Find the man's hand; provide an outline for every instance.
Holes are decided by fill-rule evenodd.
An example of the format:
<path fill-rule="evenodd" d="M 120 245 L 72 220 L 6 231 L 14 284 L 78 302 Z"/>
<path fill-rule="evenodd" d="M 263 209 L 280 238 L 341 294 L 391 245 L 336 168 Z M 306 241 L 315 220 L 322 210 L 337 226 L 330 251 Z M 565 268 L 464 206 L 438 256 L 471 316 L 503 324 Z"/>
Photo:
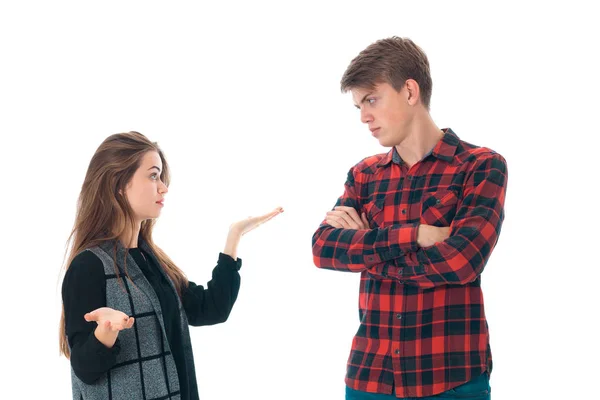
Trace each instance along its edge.
<path fill-rule="evenodd" d="M 359 218 L 357 211 L 354 208 L 345 206 L 336 206 L 333 211 L 326 212 L 326 223 L 336 228 L 353 229 L 370 229 L 365 213 L 362 213 Z"/>
<path fill-rule="evenodd" d="M 420 247 L 429 247 L 434 245 L 439 242 L 443 241 L 449 237 L 450 227 L 437 227 L 429 225 L 419 225 L 418 229 L 417 238 L 417 242 Z"/>
<path fill-rule="evenodd" d="M 364 213 L 359 217 L 357 212 L 353 207 L 339 206 L 332 211 L 327 212 L 326 219 L 326 223 L 336 228 L 353 229 L 370 229 L 369 224 Z M 429 247 L 443 241 L 449 237 L 450 227 L 439 227 L 421 224 L 418 229 L 417 242 L 420 247 Z"/>

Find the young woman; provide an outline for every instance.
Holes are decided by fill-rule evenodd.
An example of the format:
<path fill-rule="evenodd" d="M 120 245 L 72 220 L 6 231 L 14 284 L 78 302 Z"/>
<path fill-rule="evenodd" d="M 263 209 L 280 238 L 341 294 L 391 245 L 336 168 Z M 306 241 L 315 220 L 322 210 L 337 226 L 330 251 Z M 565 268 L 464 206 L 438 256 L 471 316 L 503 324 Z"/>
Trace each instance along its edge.
<path fill-rule="evenodd" d="M 233 223 L 230 227 L 225 246 L 206 288 L 187 280 L 184 274 L 152 240 L 153 226 L 162 209 L 169 182 L 169 169 L 161 149 L 138 132 L 111 135 L 98 148 L 91 161 L 80 193 L 75 224 L 70 237 L 71 247 L 62 288 L 63 310 L 60 326 L 60 350 L 71 362 L 73 399 L 199 399 L 188 326 L 210 325 L 224 322 L 228 317 L 239 292 L 241 259 L 237 259 L 237 247 L 241 236 L 282 212 L 281 208 L 259 217 L 252 217 Z"/>

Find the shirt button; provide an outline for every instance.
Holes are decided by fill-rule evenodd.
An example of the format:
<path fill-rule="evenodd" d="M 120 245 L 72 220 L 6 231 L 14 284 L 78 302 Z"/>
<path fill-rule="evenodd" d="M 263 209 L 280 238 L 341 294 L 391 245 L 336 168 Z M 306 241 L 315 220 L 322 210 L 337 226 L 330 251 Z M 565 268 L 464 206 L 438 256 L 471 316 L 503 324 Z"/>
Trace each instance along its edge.
<path fill-rule="evenodd" d="M 398 349 L 396 349 L 395 352 L 395 354 L 399 355 L 400 354 L 400 350 Z"/>
<path fill-rule="evenodd" d="M 402 209 L 402 214 L 406 214 L 406 209 Z"/>
<path fill-rule="evenodd" d="M 396 318 L 399 319 L 403 318 L 402 317 L 402 316 L 399 312 L 397 315 L 396 313 Z"/>

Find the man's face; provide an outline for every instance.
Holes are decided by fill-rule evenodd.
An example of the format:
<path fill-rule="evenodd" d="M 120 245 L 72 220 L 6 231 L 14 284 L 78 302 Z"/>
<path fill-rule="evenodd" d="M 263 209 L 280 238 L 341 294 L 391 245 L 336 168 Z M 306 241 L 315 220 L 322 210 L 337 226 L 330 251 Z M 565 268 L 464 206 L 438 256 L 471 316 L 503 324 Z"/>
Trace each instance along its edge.
<path fill-rule="evenodd" d="M 355 106 L 360 110 L 361 122 L 367 124 L 369 129 L 382 146 L 391 147 L 399 144 L 409 135 L 409 128 L 413 119 L 415 109 L 408 104 L 408 91 L 406 83 L 398 93 L 389 83 L 379 83 L 372 89 L 357 88 L 351 89 L 352 96 Z"/>

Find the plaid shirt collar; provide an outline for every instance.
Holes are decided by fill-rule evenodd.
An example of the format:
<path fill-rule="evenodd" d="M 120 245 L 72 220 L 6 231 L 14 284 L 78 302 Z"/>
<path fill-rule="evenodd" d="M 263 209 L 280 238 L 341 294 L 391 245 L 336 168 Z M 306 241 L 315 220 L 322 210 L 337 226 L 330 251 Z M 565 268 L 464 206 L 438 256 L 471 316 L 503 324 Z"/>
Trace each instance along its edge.
<path fill-rule="evenodd" d="M 430 152 L 425 155 L 426 158 L 430 154 L 437 158 L 448 162 L 452 161 L 459 143 L 459 137 L 449 128 L 445 128 L 441 130 L 445 133 L 442 138 Z M 403 161 L 397 151 L 395 145 L 378 164 L 379 167 L 383 167 L 392 162 L 396 164 L 401 165 Z"/>

